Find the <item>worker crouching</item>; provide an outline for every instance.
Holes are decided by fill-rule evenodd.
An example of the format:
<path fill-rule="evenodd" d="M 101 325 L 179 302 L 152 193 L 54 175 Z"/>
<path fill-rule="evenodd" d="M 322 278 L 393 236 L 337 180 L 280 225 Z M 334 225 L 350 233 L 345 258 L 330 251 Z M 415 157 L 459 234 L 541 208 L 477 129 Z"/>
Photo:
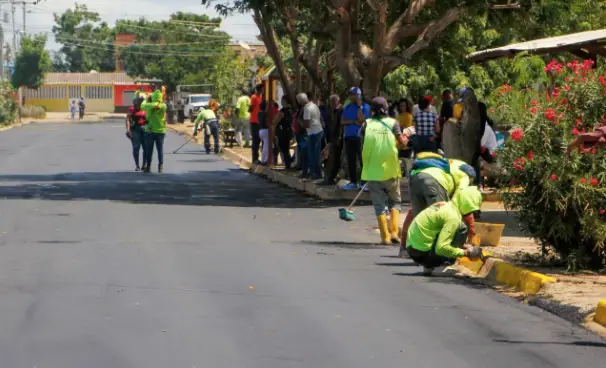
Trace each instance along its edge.
<path fill-rule="evenodd" d="M 412 260 L 424 267 L 424 274 L 430 275 L 436 267 L 451 263 L 455 259 L 465 256 L 473 259 L 482 257 L 482 248 L 465 244 L 468 234 L 468 230 L 462 218 L 480 210 L 482 202 L 482 196 L 477 187 L 471 186 L 456 192 L 450 202 L 439 202 L 431 205 L 414 218 L 408 232 L 406 249 Z"/>
<path fill-rule="evenodd" d="M 215 112 L 218 110 L 219 104 L 216 100 L 210 100 L 208 109 L 201 109 L 195 122 L 194 132 L 193 136 L 197 136 L 200 122 L 202 122 L 202 128 L 204 131 L 204 143 L 206 154 L 211 154 L 211 145 L 210 139 L 213 138 L 214 142 L 214 153 L 216 154 L 220 153 L 219 133 L 219 121 Z"/>
<path fill-rule="evenodd" d="M 395 119 L 388 117 L 388 104 L 384 97 L 377 97 L 372 100 L 372 117 L 366 121 L 360 131 L 363 141 L 362 160 L 363 158 L 362 181 L 367 182 L 381 235 L 381 243 L 386 245 L 391 243 L 400 244 L 399 231 L 399 217 L 401 209 L 401 202 L 400 183 L 401 173 L 396 142 L 405 148 L 408 143 L 407 138 L 401 134 L 400 126 Z M 386 218 L 389 213 L 390 219 L 389 225 Z"/>

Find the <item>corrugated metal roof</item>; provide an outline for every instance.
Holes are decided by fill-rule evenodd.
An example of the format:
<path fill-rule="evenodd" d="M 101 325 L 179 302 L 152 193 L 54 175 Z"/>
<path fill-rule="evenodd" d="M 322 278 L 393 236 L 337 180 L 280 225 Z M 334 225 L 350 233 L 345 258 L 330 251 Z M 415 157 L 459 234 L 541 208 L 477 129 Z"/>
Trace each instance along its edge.
<path fill-rule="evenodd" d="M 108 73 L 47 73 L 44 84 L 48 85 L 67 84 L 99 85 L 128 84 L 133 84 L 136 82 L 125 73 L 120 72 L 112 72 Z"/>
<path fill-rule="evenodd" d="M 606 55 L 606 50 L 604 47 L 606 44 L 606 29 L 590 31 L 549 38 L 546 38 L 508 45 L 503 47 L 485 50 L 472 53 L 467 57 L 474 62 L 482 62 L 488 60 L 512 56 L 517 53 L 527 51 L 540 54 L 544 54 L 554 52 L 567 52 L 594 53 Z"/>

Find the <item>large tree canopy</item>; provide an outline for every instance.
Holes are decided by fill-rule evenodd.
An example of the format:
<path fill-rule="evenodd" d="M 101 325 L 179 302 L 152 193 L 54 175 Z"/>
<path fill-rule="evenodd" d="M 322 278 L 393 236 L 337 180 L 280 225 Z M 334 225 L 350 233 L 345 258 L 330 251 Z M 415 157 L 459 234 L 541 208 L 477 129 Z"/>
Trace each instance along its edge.
<path fill-rule="evenodd" d="M 14 71 L 11 80 L 12 85 L 16 87 L 24 86 L 36 89 L 43 83 L 46 73 L 50 71 L 52 66 L 50 56 L 45 50 L 46 40 L 46 36 L 37 35 L 32 37 L 23 37 L 21 41 L 21 48 L 16 58 Z"/>

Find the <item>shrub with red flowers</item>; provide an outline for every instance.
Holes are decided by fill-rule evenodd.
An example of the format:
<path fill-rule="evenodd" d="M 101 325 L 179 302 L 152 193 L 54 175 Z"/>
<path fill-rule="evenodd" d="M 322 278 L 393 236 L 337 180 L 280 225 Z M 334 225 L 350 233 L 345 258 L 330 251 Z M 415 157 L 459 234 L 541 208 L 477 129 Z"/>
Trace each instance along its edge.
<path fill-rule="evenodd" d="M 595 68 L 592 61 L 574 61 L 563 65 L 553 60 L 545 69 L 553 84 L 541 91 L 525 89 L 518 90 L 506 85 L 494 91 L 492 98 L 497 107 L 493 116 L 499 125 L 512 128 L 511 137 L 497 157 L 504 173 L 501 182 L 501 195 L 507 207 L 518 209 L 519 220 L 524 230 L 542 244 L 544 248 L 551 247 L 567 260 L 572 268 L 590 267 L 601 268 L 606 264 L 606 218 L 603 211 L 606 206 L 606 146 L 588 146 L 567 155 L 567 146 L 581 134 L 591 132 L 597 127 L 606 123 L 606 69 Z"/>

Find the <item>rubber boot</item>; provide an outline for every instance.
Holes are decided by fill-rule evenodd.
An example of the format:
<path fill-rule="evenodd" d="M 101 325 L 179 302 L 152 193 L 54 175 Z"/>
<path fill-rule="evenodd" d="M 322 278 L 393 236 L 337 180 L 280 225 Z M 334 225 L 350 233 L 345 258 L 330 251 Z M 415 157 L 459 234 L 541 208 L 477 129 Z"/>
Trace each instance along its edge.
<path fill-rule="evenodd" d="M 380 233 L 381 237 L 381 244 L 386 245 L 392 244 L 391 243 L 391 235 L 389 231 L 386 215 L 378 215 L 377 218 Z"/>
<path fill-rule="evenodd" d="M 391 240 L 392 244 L 400 244 L 401 240 L 399 236 L 400 224 L 400 211 L 393 209 L 390 212 L 390 222 L 389 224 L 391 236 Z"/>
<path fill-rule="evenodd" d="M 399 253 L 399 257 L 402 258 L 406 258 L 407 253 L 406 251 L 407 233 L 410 226 L 414 218 L 413 214 L 412 209 L 409 209 L 406 215 L 404 222 L 402 226 L 401 240 L 401 244 Z"/>

